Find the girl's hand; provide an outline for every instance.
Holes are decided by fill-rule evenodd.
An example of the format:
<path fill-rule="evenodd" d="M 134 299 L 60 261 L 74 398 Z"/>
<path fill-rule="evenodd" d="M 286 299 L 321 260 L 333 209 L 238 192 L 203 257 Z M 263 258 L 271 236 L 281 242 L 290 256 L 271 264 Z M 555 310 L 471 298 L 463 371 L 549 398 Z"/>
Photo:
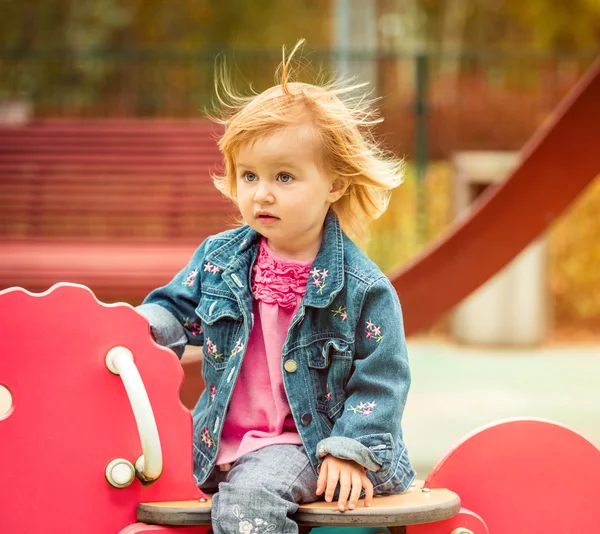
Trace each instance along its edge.
<path fill-rule="evenodd" d="M 321 495 L 325 490 L 325 501 L 331 502 L 339 480 L 340 488 L 338 504 L 338 508 L 341 512 L 345 511 L 347 501 L 349 510 L 353 510 L 356 505 L 363 487 L 365 490 L 365 496 L 364 503 L 366 507 L 371 506 L 373 494 L 373 485 L 367 476 L 364 468 L 356 462 L 349 460 L 344 460 L 328 455 L 322 462 L 318 479 L 316 495 Z"/>

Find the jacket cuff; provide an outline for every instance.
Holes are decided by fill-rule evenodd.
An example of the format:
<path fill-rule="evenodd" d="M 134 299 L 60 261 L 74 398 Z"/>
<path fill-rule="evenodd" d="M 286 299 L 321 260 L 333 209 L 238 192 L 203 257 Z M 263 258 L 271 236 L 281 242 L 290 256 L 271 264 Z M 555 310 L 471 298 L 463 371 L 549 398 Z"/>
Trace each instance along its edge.
<path fill-rule="evenodd" d="M 391 463 L 393 447 L 392 439 L 390 434 L 379 434 L 362 436 L 358 439 L 351 438 L 340 436 L 329 437 L 322 440 L 317 444 L 317 458 L 319 462 L 319 467 L 327 453 L 341 459 L 354 461 L 370 471 L 377 472 L 387 463 Z"/>
<path fill-rule="evenodd" d="M 136 307 L 135 310 L 147 319 L 150 325 L 151 332 L 155 340 L 159 345 L 167 347 L 175 352 L 178 358 L 182 357 L 187 341 L 187 337 L 184 329 L 180 322 L 167 310 L 161 306 L 156 304 L 143 304 Z"/>

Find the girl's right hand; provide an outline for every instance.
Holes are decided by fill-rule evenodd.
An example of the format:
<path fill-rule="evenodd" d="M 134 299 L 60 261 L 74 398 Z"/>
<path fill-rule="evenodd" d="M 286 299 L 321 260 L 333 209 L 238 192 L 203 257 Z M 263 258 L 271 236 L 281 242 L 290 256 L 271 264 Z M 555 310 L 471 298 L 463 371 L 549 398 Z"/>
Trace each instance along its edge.
<path fill-rule="evenodd" d="M 367 507 L 371 506 L 373 495 L 373 486 L 366 474 L 364 467 L 357 463 L 351 460 L 343 460 L 328 454 L 322 462 L 317 483 L 317 489 L 316 494 L 321 495 L 325 490 L 325 501 L 332 502 L 335 490 L 339 481 L 340 489 L 338 503 L 338 509 L 342 512 L 346 510 L 346 505 L 348 502 L 348 509 L 353 510 L 358 502 L 362 488 L 365 488 L 365 494 L 364 505 Z"/>

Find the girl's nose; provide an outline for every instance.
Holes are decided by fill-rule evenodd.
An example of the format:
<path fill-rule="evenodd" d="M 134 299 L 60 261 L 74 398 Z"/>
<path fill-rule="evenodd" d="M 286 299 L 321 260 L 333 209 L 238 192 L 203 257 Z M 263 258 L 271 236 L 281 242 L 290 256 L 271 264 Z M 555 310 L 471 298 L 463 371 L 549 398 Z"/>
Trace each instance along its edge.
<path fill-rule="evenodd" d="M 273 194 L 269 185 L 264 182 L 260 182 L 255 192 L 254 199 L 257 203 L 273 203 L 275 199 Z"/>

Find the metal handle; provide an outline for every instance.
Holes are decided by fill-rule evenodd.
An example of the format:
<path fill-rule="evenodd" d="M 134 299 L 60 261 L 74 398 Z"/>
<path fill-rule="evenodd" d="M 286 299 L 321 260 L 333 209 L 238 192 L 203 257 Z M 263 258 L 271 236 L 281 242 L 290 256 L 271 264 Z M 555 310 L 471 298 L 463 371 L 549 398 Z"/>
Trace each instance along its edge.
<path fill-rule="evenodd" d="M 136 476 L 143 482 L 150 482 L 159 478 L 162 472 L 162 451 L 157 426 L 149 399 L 141 377 L 135 365 L 133 355 L 130 350 L 124 347 L 113 347 L 106 356 L 106 365 L 111 372 L 121 377 L 133 411 L 139 433 L 142 450 L 142 455 L 135 462 Z"/>

